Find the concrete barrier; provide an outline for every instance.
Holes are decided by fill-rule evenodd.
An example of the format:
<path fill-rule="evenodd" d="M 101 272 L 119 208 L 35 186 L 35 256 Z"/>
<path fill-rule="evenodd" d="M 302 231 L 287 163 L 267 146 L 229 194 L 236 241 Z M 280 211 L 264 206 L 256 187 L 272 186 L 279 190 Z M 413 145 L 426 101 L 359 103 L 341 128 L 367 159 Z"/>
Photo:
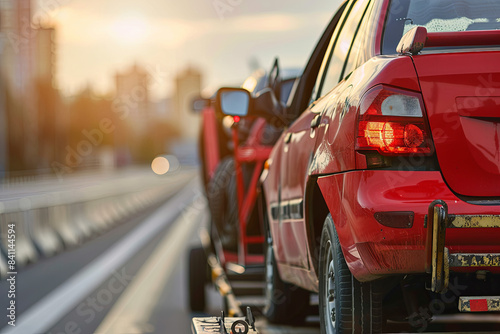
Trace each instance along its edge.
<path fill-rule="evenodd" d="M 27 225 L 29 226 L 29 235 L 35 247 L 40 255 L 47 257 L 49 257 L 63 250 L 63 245 L 59 236 L 50 223 L 50 216 L 49 212 L 50 208 L 38 208 L 27 211 L 28 219 Z"/>
<path fill-rule="evenodd" d="M 69 205 L 56 205 L 48 208 L 49 216 L 49 223 L 59 235 L 63 241 L 65 247 L 72 247 L 78 245 L 83 239 L 77 226 L 68 215 L 68 209 Z"/>
<path fill-rule="evenodd" d="M 86 207 L 86 203 L 75 203 L 70 206 L 70 215 L 74 221 L 75 225 L 80 231 L 84 240 L 89 239 L 96 232 L 91 225 L 87 212 Z"/>
<path fill-rule="evenodd" d="M 34 262 L 38 259 L 38 253 L 32 240 L 30 237 L 29 223 L 28 219 L 28 211 L 18 211 L 18 212 L 2 214 L 1 224 L 2 226 L 2 247 L 7 250 L 7 230 L 9 224 L 15 224 L 15 233 L 16 237 L 15 240 L 16 262 L 17 267 L 22 267 L 29 263 Z"/>
<path fill-rule="evenodd" d="M 17 188 L 13 182 L 3 187 L 5 193 L 0 193 L 0 250 L 0 273 L 6 272 L 7 227 L 9 223 L 14 223 L 16 227 L 16 263 L 19 268 L 31 262 L 36 262 L 38 258 L 51 256 L 63 250 L 64 246 L 71 247 L 77 246 L 92 237 L 105 232 L 125 221 L 128 216 L 135 214 L 165 200 L 183 187 L 195 174 L 195 170 L 188 172 L 179 172 L 175 176 L 159 177 L 155 175 L 145 173 L 137 175 L 126 172 L 122 180 L 111 173 L 107 182 L 95 182 L 87 187 L 83 182 L 77 183 L 73 186 L 61 187 L 56 191 L 36 191 L 24 196 L 20 195 L 28 189 L 30 180 L 23 180 L 23 184 Z M 55 179 L 51 182 L 46 181 L 39 186 L 58 188 Z M 14 195 L 10 198 L 4 194 L 10 192 Z"/>
<path fill-rule="evenodd" d="M 122 196 L 116 200 L 115 203 L 115 208 L 119 217 L 120 220 L 124 219 L 128 214 L 128 210 L 126 208 L 125 204 L 125 200 L 126 196 Z"/>
<path fill-rule="evenodd" d="M 127 195 L 123 201 L 124 208 L 126 212 L 127 215 L 133 214 L 137 211 L 134 204 L 134 200 L 133 196 L 129 194 L 130 195 Z"/>
<path fill-rule="evenodd" d="M 112 225 L 116 225 L 120 223 L 121 222 L 123 217 L 120 214 L 118 210 L 116 202 L 121 198 L 119 197 L 113 199 L 109 199 L 106 203 L 106 207 L 108 214 L 109 214 Z"/>
<path fill-rule="evenodd" d="M 88 203 L 87 208 L 88 215 L 90 224 L 95 231 L 99 234 L 104 232 L 108 229 L 108 225 L 107 216 L 103 215 L 102 204 L 97 200 Z"/>

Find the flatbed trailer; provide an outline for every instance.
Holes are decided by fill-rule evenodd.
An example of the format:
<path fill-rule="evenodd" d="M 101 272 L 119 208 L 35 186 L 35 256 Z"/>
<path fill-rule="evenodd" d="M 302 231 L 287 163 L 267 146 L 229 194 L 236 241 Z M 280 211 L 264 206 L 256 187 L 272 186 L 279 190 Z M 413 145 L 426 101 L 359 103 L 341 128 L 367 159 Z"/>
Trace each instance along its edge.
<path fill-rule="evenodd" d="M 238 232 L 236 249 L 223 247 L 217 226 L 213 224 L 209 230 L 203 230 L 200 234 L 204 252 L 200 249 L 192 249 L 190 255 L 190 282 L 189 297 L 191 309 L 195 311 L 201 311 L 205 308 L 204 284 L 211 282 L 224 298 L 225 311 L 228 318 L 238 322 L 243 315 L 241 308 L 251 306 L 257 311 L 262 305 L 265 277 L 264 256 L 261 251 L 254 251 L 264 244 L 264 237 L 259 229 L 252 231 L 247 230 L 250 223 L 252 210 L 257 205 L 258 197 L 258 186 L 259 178 L 265 162 L 269 157 L 272 147 L 260 144 L 266 124 L 265 119 L 256 119 L 253 123 L 249 134 L 244 143 L 240 143 L 240 117 L 234 116 L 233 120 L 231 141 L 232 141 L 235 176 L 236 191 L 233 205 L 238 205 Z M 216 168 L 221 159 L 220 152 L 214 148 L 220 147 L 217 132 L 216 107 L 211 101 L 203 110 L 203 137 L 205 169 L 204 174 L 204 180 L 216 180 Z M 225 322 L 219 318 L 193 318 L 193 329 L 199 330 L 217 321 Z M 252 166 L 251 171 L 245 180 L 243 169 L 244 165 Z M 205 275 L 202 266 L 206 260 L 208 264 L 209 275 Z M 247 317 L 252 311 L 247 307 Z M 249 326 L 255 332 L 254 325 Z"/>
<path fill-rule="evenodd" d="M 192 334 L 214 333 L 231 334 L 254 334 L 258 333 L 255 326 L 255 320 L 251 308 L 247 305 L 244 317 L 241 308 L 241 304 L 234 293 L 233 288 L 218 258 L 213 252 L 209 233 L 205 230 L 200 230 L 200 238 L 207 257 L 207 261 L 211 274 L 212 282 L 217 290 L 225 300 L 226 310 L 229 317 L 226 317 L 225 311 L 222 311 L 220 317 L 196 317 L 192 319 Z M 241 274 L 243 278 L 244 273 Z"/>
<path fill-rule="evenodd" d="M 225 317 L 223 311 L 220 317 L 196 317 L 192 319 L 192 334 L 198 334 L 218 333 L 223 334 L 259 334 L 255 327 L 255 321 L 249 307 L 248 309 L 247 308 L 247 317 Z"/>

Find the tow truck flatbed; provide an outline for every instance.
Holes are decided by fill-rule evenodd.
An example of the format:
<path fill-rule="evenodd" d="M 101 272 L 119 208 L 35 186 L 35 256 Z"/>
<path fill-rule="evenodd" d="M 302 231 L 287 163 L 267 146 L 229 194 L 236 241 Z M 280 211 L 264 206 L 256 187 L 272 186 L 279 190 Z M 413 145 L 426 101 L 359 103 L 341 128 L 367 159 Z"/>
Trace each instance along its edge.
<path fill-rule="evenodd" d="M 255 327 L 255 322 L 250 312 L 246 317 L 224 317 L 224 314 L 220 317 L 198 317 L 192 319 L 192 334 L 207 334 L 212 333 L 229 334 L 259 334 Z"/>

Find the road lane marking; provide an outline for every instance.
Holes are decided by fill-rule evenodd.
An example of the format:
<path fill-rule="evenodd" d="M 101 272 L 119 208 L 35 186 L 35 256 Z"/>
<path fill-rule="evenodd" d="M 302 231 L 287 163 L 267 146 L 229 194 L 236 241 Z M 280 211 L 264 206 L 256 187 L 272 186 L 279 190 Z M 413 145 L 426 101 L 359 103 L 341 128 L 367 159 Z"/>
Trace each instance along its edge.
<path fill-rule="evenodd" d="M 196 192 L 200 192 L 197 179 L 191 182 L 174 197 L 167 202 L 110 249 L 101 256 L 90 263 L 66 281 L 58 288 L 39 301 L 19 316 L 15 327 L 7 326 L 1 330 L 0 334 L 12 334 L 41 333 L 47 331 L 91 293 L 116 270 L 123 266 L 127 260 L 141 249 L 169 223 L 173 221 L 192 200 Z"/>
<path fill-rule="evenodd" d="M 181 215 L 167 233 L 148 260 L 142 267 L 129 286 L 121 296 L 98 328 L 94 333 L 125 333 L 129 334 L 151 332 L 164 332 L 169 330 L 163 328 L 153 329 L 148 323 L 161 295 L 163 290 L 179 262 L 183 259 L 183 255 L 190 240 L 200 226 L 206 223 L 208 218 L 206 204 L 200 201 L 200 205 L 193 205 Z"/>

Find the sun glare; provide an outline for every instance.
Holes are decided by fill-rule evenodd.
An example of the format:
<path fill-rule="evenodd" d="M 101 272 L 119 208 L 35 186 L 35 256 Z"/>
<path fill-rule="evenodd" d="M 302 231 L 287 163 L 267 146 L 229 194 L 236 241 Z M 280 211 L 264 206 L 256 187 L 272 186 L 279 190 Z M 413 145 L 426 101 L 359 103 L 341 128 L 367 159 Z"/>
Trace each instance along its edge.
<path fill-rule="evenodd" d="M 141 17 L 133 16 L 129 16 L 120 18 L 113 23 L 111 27 L 111 33 L 113 38 L 119 42 L 125 44 L 138 44 L 144 41 L 147 36 L 149 31 L 149 27 L 147 21 Z"/>

